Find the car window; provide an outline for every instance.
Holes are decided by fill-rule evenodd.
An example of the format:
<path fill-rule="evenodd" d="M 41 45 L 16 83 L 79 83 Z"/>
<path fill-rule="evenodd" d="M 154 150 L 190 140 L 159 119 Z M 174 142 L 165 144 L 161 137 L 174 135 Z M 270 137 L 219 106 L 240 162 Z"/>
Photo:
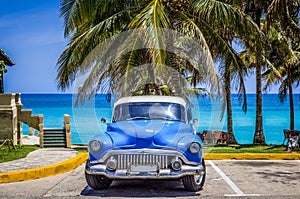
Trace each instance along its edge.
<path fill-rule="evenodd" d="M 140 119 L 153 120 L 173 120 L 185 122 L 185 109 L 182 105 L 174 103 L 160 102 L 135 102 L 133 103 L 127 103 L 121 104 L 115 107 L 113 115 L 113 121 L 136 120 Z"/>

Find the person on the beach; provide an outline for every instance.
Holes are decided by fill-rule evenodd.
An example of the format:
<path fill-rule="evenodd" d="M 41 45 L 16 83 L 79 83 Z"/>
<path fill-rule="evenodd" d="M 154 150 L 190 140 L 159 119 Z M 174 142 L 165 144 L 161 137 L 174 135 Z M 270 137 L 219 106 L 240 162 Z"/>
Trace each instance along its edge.
<path fill-rule="evenodd" d="M 194 120 L 193 118 L 193 125 L 197 133 L 200 133 L 199 129 L 199 125 L 198 120 L 196 117 Z"/>
<path fill-rule="evenodd" d="M 193 125 L 196 131 L 196 135 L 197 133 L 198 137 L 199 135 L 203 142 L 204 140 L 205 135 L 200 131 L 199 122 L 198 124 L 198 119 L 196 118 L 194 119 L 193 120 Z"/>
<path fill-rule="evenodd" d="M 106 119 L 105 118 L 101 118 L 101 123 L 106 124 Z"/>
<path fill-rule="evenodd" d="M 107 128 L 106 118 L 105 120 L 105 118 L 101 118 L 101 124 L 100 122 L 101 132 L 105 133 L 103 132 L 106 132 Z"/>

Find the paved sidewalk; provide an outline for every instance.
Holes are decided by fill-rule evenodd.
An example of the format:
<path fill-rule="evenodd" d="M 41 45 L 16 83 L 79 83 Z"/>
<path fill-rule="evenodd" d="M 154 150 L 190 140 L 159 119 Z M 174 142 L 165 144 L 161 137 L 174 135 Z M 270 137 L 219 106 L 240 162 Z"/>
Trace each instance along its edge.
<path fill-rule="evenodd" d="M 36 150 L 28 154 L 27 157 L 21 159 L 8 162 L 0 163 L 0 172 L 7 172 L 25 170 L 51 165 L 65 161 L 74 157 L 77 155 L 77 151 L 73 149 L 63 148 L 42 148 L 37 150 Z"/>

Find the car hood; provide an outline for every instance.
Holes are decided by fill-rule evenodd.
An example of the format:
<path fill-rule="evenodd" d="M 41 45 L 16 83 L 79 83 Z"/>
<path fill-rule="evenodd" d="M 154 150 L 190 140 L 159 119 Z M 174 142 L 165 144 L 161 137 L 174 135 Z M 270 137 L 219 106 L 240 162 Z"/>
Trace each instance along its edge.
<path fill-rule="evenodd" d="M 122 121 L 116 122 L 109 124 L 107 130 L 107 134 L 112 138 L 114 148 L 126 148 L 130 149 L 137 148 L 155 148 L 174 149 L 178 149 L 178 144 L 181 140 L 185 140 L 184 143 L 190 143 L 194 137 L 192 125 L 177 121 L 153 120 L 133 120 L 131 121 Z"/>

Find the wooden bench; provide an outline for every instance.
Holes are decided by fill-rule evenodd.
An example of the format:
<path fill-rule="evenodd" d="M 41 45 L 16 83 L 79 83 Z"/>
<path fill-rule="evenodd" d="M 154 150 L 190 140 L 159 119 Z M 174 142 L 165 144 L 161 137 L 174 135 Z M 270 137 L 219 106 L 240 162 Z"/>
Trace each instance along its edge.
<path fill-rule="evenodd" d="M 282 145 L 285 145 L 285 141 L 294 136 L 299 136 L 300 132 L 300 131 L 296 130 L 293 130 L 283 129 L 284 137 Z"/>
<path fill-rule="evenodd" d="M 198 134 L 205 143 L 228 143 L 228 133 L 220 130 L 213 131 L 205 130 L 202 134 Z"/>

